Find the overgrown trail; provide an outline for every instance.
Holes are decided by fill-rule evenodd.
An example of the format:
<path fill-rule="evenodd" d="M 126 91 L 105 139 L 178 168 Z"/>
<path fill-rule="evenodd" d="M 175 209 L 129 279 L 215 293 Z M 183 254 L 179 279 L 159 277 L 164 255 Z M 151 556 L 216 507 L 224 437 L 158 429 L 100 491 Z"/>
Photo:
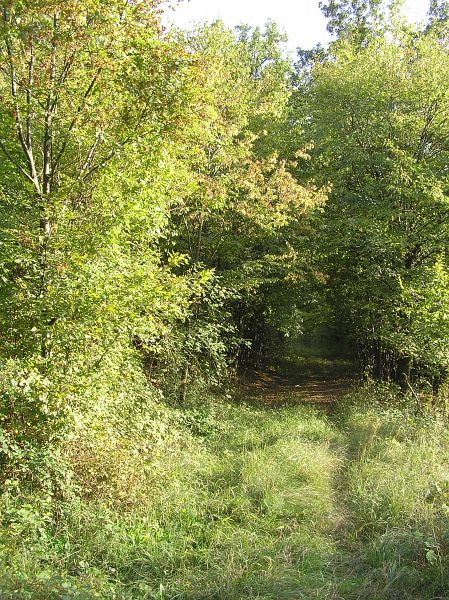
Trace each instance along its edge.
<path fill-rule="evenodd" d="M 0 596 L 6 600 L 274 600 L 449 600 L 449 530 L 448 521 L 449 475 L 446 458 L 449 453 L 449 434 L 446 421 L 414 420 L 406 410 L 392 409 L 385 390 L 358 388 L 339 368 L 333 377 L 330 363 L 324 370 L 289 370 L 284 377 L 271 371 L 249 374 L 241 385 L 240 399 L 214 397 L 174 412 L 171 417 L 178 425 L 178 438 L 161 447 L 147 467 L 150 478 L 143 481 L 139 503 L 130 510 L 125 502 L 119 514 L 117 508 L 101 501 L 65 502 L 54 527 L 46 512 L 40 521 L 32 504 L 19 514 L 11 503 L 6 512 L 14 527 L 1 526 L 0 560 L 8 567 L 0 571 Z"/>
<path fill-rule="evenodd" d="M 310 499 L 309 513 L 302 507 L 296 514 L 296 527 L 309 534 L 296 582 L 276 595 L 255 595 L 254 598 L 300 599 L 325 598 L 336 600 L 426 600 L 449 600 L 449 531 L 447 527 L 436 532 L 434 515 L 424 500 L 423 490 L 428 489 L 436 466 L 435 459 L 427 447 L 427 433 L 416 424 L 409 424 L 407 433 L 403 425 L 404 413 L 386 412 L 347 406 L 346 397 L 366 394 L 355 379 L 342 375 L 333 376 L 331 369 L 323 373 L 308 372 L 306 376 L 283 376 L 273 370 L 248 373 L 241 381 L 241 393 L 255 405 L 267 408 L 281 416 L 286 413 L 294 417 L 289 425 L 299 417 L 301 430 L 293 445 L 286 444 L 292 454 L 292 471 L 296 469 L 295 460 L 309 460 L 299 479 L 293 476 L 290 495 Z M 277 437 L 270 447 L 273 461 L 280 466 L 274 476 L 274 487 L 282 488 L 285 483 L 284 465 L 286 445 Z M 285 437 L 294 436 L 291 427 L 286 426 Z M 431 434 L 429 440 L 431 447 L 439 442 Z M 316 477 L 316 468 L 321 469 L 321 479 Z M 261 456 L 260 466 L 263 470 L 266 464 Z M 310 484 L 316 487 L 310 498 Z M 286 548 L 290 548 L 290 539 L 285 539 Z M 313 546 L 319 551 L 314 555 Z"/>
<path fill-rule="evenodd" d="M 266 406 L 273 407 L 304 403 L 318 405 L 331 405 L 350 391 L 355 381 L 347 377 L 330 377 L 310 376 L 305 379 L 280 376 L 274 372 L 257 371 L 249 374 L 242 380 L 241 385 L 242 392 L 249 398 L 260 402 Z"/>

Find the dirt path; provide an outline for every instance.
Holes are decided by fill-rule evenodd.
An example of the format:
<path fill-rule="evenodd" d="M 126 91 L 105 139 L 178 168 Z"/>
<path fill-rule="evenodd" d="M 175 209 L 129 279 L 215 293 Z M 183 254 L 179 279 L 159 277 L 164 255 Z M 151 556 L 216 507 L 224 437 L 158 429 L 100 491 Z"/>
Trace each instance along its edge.
<path fill-rule="evenodd" d="M 348 378 L 333 378 L 311 377 L 299 381 L 283 377 L 271 372 L 261 371 L 255 371 L 245 375 L 240 382 L 242 393 L 247 397 L 271 407 L 282 406 L 288 404 L 303 404 L 301 403 L 324 405 L 331 405 L 348 392 L 354 386 L 354 381 Z"/>

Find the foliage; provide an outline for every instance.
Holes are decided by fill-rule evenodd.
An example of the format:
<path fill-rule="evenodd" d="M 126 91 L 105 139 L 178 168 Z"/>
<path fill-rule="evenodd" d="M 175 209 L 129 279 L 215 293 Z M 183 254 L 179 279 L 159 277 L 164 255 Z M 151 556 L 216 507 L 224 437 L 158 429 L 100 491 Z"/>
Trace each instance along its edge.
<path fill-rule="evenodd" d="M 210 287 L 196 302 L 185 331 L 186 367 L 196 369 L 201 355 L 217 354 L 219 340 L 223 340 L 221 356 L 236 363 L 251 342 L 255 351 L 260 351 L 256 340 L 265 336 L 270 327 L 270 313 L 279 313 L 272 329 L 287 330 L 297 324 L 287 322 L 302 299 L 296 292 L 292 271 L 303 270 L 298 263 L 297 238 L 308 214 L 325 200 L 325 191 L 316 189 L 313 185 L 300 185 L 292 173 L 298 160 L 309 158 L 301 149 L 297 127 L 289 127 L 290 63 L 283 57 L 279 44 L 284 40 L 273 23 L 268 23 L 264 31 L 241 26 L 233 34 L 218 22 L 181 35 L 182 44 L 200 57 L 197 94 L 192 100 L 192 113 L 186 127 L 180 131 L 174 153 L 186 185 L 175 211 L 167 246 L 188 257 L 185 272 L 195 273 L 204 268 L 211 274 Z M 195 355 L 189 350 L 195 343 L 203 350 Z M 290 301 L 284 310 L 282 305 L 287 294 Z M 200 342 L 200 328 L 206 334 Z M 253 320 L 255 302 L 259 306 Z M 214 344 L 207 349 L 206 339 Z M 217 307 L 221 312 L 215 322 Z M 254 329 L 259 319 L 259 332 Z M 285 294 L 286 287 L 294 292 Z"/>
<path fill-rule="evenodd" d="M 409 28 L 399 16 L 400 1 L 331 0 L 320 3 L 335 39 L 328 47 L 302 53 L 296 71 L 283 48 L 285 37 L 271 21 L 263 29 L 241 25 L 232 32 L 219 21 L 178 32 L 165 32 L 158 0 L 0 0 L 0 513 L 0 596 L 6 598 L 227 599 L 358 598 L 433 598 L 447 596 L 448 515 L 447 426 L 438 410 L 446 405 L 449 346 L 448 197 L 448 59 L 446 2 L 431 2 L 427 27 Z M 237 398 L 231 377 L 243 367 L 273 364 L 295 380 L 353 376 L 355 353 L 377 379 L 395 379 L 403 387 L 399 402 L 395 385 L 364 387 L 328 415 L 305 406 L 300 385 L 282 396 L 290 406 L 265 408 L 258 398 Z M 328 347 L 318 358 L 312 354 L 324 342 Z"/>
<path fill-rule="evenodd" d="M 447 124 L 445 118 L 447 107 L 446 82 L 449 64 L 446 50 L 433 35 L 428 34 L 417 40 L 409 36 L 392 40 L 380 37 L 361 50 L 342 40 L 334 48 L 334 57 L 316 66 L 313 70 L 309 108 L 312 117 L 311 131 L 316 143 L 316 157 L 320 157 L 322 176 L 332 181 L 332 190 L 322 228 L 322 249 L 332 305 L 347 334 L 365 350 L 392 353 L 393 361 L 405 356 L 427 366 L 435 373 L 446 366 L 447 350 L 447 241 L 448 229 L 446 155 Z"/>

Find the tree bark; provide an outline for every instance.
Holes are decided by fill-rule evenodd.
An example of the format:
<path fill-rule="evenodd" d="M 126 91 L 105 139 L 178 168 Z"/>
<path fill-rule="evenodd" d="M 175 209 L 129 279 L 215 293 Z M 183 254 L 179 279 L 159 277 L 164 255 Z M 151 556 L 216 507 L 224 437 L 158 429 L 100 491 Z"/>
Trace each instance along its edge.
<path fill-rule="evenodd" d="M 410 382 L 410 378 L 412 366 L 413 361 L 411 356 L 406 355 L 399 358 L 397 368 L 397 381 L 400 387 L 402 393 L 405 394 L 409 390 Z"/>

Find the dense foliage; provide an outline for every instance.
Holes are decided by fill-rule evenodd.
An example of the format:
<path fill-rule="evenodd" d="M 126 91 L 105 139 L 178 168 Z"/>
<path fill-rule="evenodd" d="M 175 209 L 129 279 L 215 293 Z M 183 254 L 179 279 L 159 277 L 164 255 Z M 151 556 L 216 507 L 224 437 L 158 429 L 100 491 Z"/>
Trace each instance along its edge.
<path fill-rule="evenodd" d="M 346 337 L 356 342 L 367 365 L 372 364 L 377 377 L 398 379 L 405 391 L 415 365 L 415 375 L 434 380 L 436 388 L 448 367 L 449 347 L 448 263 L 447 259 L 449 214 L 447 169 L 449 132 L 447 119 L 449 100 L 446 83 L 449 75 L 448 50 L 440 34 L 435 35 L 432 27 L 422 34 L 394 22 L 394 15 L 388 22 L 380 20 L 378 34 L 354 42 L 351 31 L 332 45 L 327 58 L 316 63 L 306 85 L 306 102 L 310 117 L 310 129 L 316 144 L 316 155 L 319 159 L 321 176 L 333 184 L 322 227 L 324 267 L 329 277 L 329 294 L 335 315 L 344 327 Z"/>
<path fill-rule="evenodd" d="M 237 534 L 245 539 L 237 564 L 255 559 L 249 529 L 271 544 L 266 563 L 279 553 L 300 553 L 290 538 L 310 519 L 319 524 L 318 533 L 306 530 L 310 544 L 326 544 L 327 562 L 332 551 L 327 535 L 333 503 L 332 482 L 344 458 L 332 454 L 328 442 L 341 443 L 344 432 L 304 412 L 277 417 L 246 407 L 232 408 L 213 398 L 232 398 L 232 376 L 285 354 L 288 338 L 330 346 L 362 366 L 365 375 L 395 384 L 406 401 L 423 412 L 426 398 L 445 399 L 449 362 L 449 91 L 448 2 L 431 0 L 428 23 L 413 27 L 401 17 L 400 0 L 331 0 L 320 2 L 334 40 L 329 46 L 300 52 L 296 65 L 284 50 L 285 37 L 271 21 L 262 29 L 242 25 L 231 31 L 219 21 L 186 31 L 166 31 L 163 26 L 164 2 L 157 0 L 0 0 L 0 506 L 2 513 L 0 559 L 14 571 L 0 580 L 11 598 L 166 598 L 163 577 L 173 597 L 280 598 L 275 589 L 258 596 L 259 570 L 254 568 L 254 591 L 244 578 L 228 591 L 225 574 L 212 585 L 210 595 L 200 595 L 198 568 L 205 568 L 194 548 L 213 548 L 232 565 L 233 548 L 218 551 L 221 540 L 204 525 L 204 520 L 219 521 L 226 545 Z M 427 505 L 421 496 L 429 477 L 417 484 L 416 521 L 432 572 L 446 568 L 443 515 L 444 475 L 436 458 L 438 433 L 447 448 L 445 427 L 418 422 L 419 452 L 439 487 Z M 406 530 L 409 522 L 375 507 L 379 496 L 397 493 L 393 484 L 368 494 L 361 459 L 348 494 L 355 517 L 370 513 Z M 309 470 L 289 472 L 289 452 L 309 464 Z M 423 589 L 418 558 L 409 559 L 417 579 L 410 594 Z M 197 582 L 178 583 L 176 576 L 194 568 Z M 301 499 L 288 495 L 301 477 L 311 483 L 301 487 Z M 305 428 L 304 439 L 282 443 L 279 430 L 292 437 Z M 388 529 L 379 526 L 368 542 L 377 545 Z M 265 480 L 256 470 L 259 458 L 271 469 Z M 344 426 L 357 430 L 359 413 L 352 412 Z M 234 483 L 227 459 L 244 475 Z M 20 572 L 21 543 L 31 546 Z M 378 448 L 365 442 L 382 472 Z M 412 432 L 392 436 L 408 447 Z M 388 418 L 368 410 L 368 424 Z M 146 544 L 156 556 L 149 561 L 140 557 Z M 341 588 L 329 578 L 322 593 Z M 240 439 L 255 445 L 241 456 Z M 317 589 L 317 570 L 312 568 L 310 589 Z M 424 447 L 424 431 L 433 436 L 429 451 Z M 433 587 L 435 594 L 447 591 L 439 580 Z M 370 589 L 361 572 L 358 589 Z M 281 484 L 273 484 L 278 461 Z M 118 553 L 106 551 L 109 538 Z"/>

